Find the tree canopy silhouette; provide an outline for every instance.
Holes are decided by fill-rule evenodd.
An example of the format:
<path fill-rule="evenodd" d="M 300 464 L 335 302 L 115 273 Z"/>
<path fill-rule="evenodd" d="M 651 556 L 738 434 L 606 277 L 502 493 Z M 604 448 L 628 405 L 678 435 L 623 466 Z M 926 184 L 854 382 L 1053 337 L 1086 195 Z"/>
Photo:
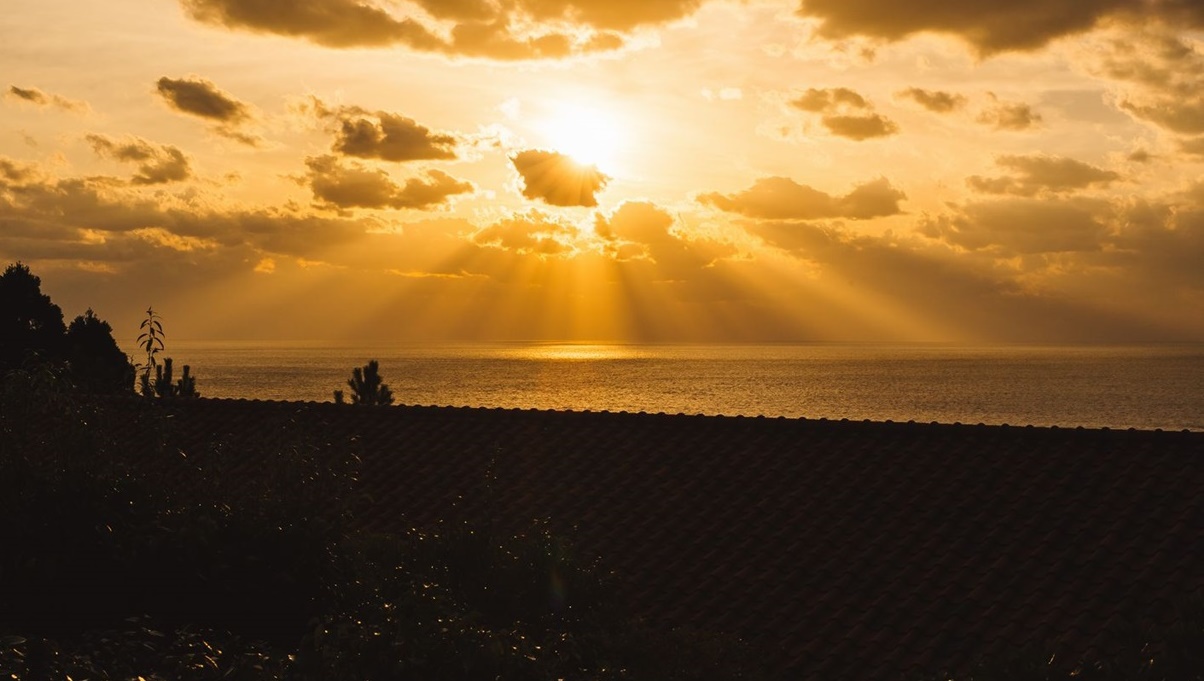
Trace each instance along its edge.
<path fill-rule="evenodd" d="M 62 309 L 40 290 L 41 280 L 23 263 L 18 262 L 9 265 L 0 277 L 0 375 L 33 363 L 57 365 L 64 369 L 68 380 L 78 390 L 91 393 L 110 394 L 128 392 L 133 387 L 133 367 L 112 336 L 112 328 L 90 309 L 73 320 L 68 328 L 64 325 Z"/>
<path fill-rule="evenodd" d="M 65 336 L 66 354 L 72 380 L 77 388 L 87 392 L 103 394 L 114 394 L 130 390 L 133 384 L 134 368 L 113 338 L 111 326 L 94 314 L 93 310 L 89 308 L 84 315 L 77 316 L 67 328 Z"/>
<path fill-rule="evenodd" d="M 0 277 L 0 369 L 5 371 L 18 368 L 28 360 L 30 353 L 37 353 L 47 359 L 61 359 L 66 330 L 61 309 L 51 301 L 49 296 L 40 291 L 41 280 L 24 263 L 18 262 L 8 266 Z"/>
<path fill-rule="evenodd" d="M 388 386 L 383 383 L 379 371 L 379 363 L 375 360 L 370 360 L 365 366 L 353 369 L 352 377 L 347 383 L 351 390 L 351 404 L 374 405 L 389 405 L 393 403 L 393 396 Z M 335 400 L 339 403 L 343 403 L 343 391 L 335 391 Z"/>

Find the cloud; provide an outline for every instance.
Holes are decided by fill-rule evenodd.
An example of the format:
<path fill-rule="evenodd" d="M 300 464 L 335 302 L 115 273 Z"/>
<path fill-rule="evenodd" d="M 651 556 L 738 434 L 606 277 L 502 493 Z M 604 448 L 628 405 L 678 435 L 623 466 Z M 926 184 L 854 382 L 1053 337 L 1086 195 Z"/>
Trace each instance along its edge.
<path fill-rule="evenodd" d="M 951 214 L 925 220 L 917 229 L 921 234 L 971 251 L 989 249 L 1004 255 L 1098 251 L 1109 232 L 1106 222 L 1111 210 L 1108 204 L 1099 201 L 1010 198 L 991 201 L 970 203 Z"/>
<path fill-rule="evenodd" d="M 958 94 L 941 91 L 934 91 L 913 87 L 895 93 L 897 97 L 911 99 L 930 111 L 937 113 L 950 113 L 963 107 L 967 100 L 965 96 Z"/>
<path fill-rule="evenodd" d="M 122 142 L 115 141 L 103 135 L 91 134 L 85 137 L 97 155 L 137 166 L 137 171 L 132 179 L 133 184 L 145 185 L 162 184 L 187 180 L 192 176 L 189 160 L 184 153 L 174 146 L 156 145 L 136 137 Z"/>
<path fill-rule="evenodd" d="M 594 220 L 594 232 L 604 241 L 604 253 L 613 260 L 655 269 L 646 276 L 672 282 L 691 282 L 696 286 L 724 286 L 721 282 L 713 281 L 714 267 L 718 262 L 736 255 L 738 251 L 732 244 L 691 234 L 680 226 L 674 216 L 662 207 L 647 201 L 626 201 L 608 215 L 598 212 Z"/>
<path fill-rule="evenodd" d="M 139 262 L 174 267 L 180 264 L 176 256 L 159 262 L 158 255 L 162 250 L 178 254 L 207 251 L 236 265 L 250 248 L 297 255 L 314 254 L 339 243 L 353 240 L 370 228 L 366 223 L 322 218 L 272 209 L 221 212 L 117 190 L 111 184 L 98 179 L 40 177 L 19 185 L 0 180 L 0 214 L 4 215 L 5 228 L 0 236 L 0 251 L 23 254 L 28 259 L 60 260 L 68 262 L 105 263 L 118 266 Z"/>
<path fill-rule="evenodd" d="M 956 208 L 920 224 L 935 235 L 929 239 L 895 230 L 881 235 L 816 221 L 742 220 L 742 227 L 769 246 L 744 253 L 690 224 L 696 216 L 644 202 L 629 202 L 592 216 L 595 236 L 562 218 L 531 212 L 507 217 L 483 228 L 452 218 L 409 223 L 329 215 L 294 206 L 220 209 L 202 194 L 185 198 L 170 192 L 143 192 L 103 178 L 54 178 L 38 167 L 0 157 L 0 256 L 34 263 L 40 272 L 52 271 L 70 306 L 122 309 L 154 281 L 157 309 L 195 310 L 199 316 L 177 312 L 182 334 L 228 335 L 243 327 L 317 337 L 398 337 L 445 340 L 593 337 L 651 340 L 948 339 L 1047 341 L 1200 337 L 1199 307 L 1204 284 L 1204 182 L 1156 200 L 1006 199 Z M 367 312 L 360 320 L 346 301 L 361 298 L 368 290 L 387 303 L 389 315 Z M 136 307 L 114 326 L 137 328 Z M 216 303 L 237 293 L 245 303 L 236 309 Z M 314 268 L 340 268 L 338 276 L 315 275 Z M 333 315 L 343 322 L 320 325 Z"/>
<path fill-rule="evenodd" d="M 200 266 L 202 257 L 208 265 L 228 270 L 243 268 L 255 252 L 315 259 L 326 256 L 329 250 L 362 241 L 369 232 L 380 228 L 378 221 L 316 215 L 293 208 L 214 209 L 201 202 L 184 201 L 163 192 L 152 195 L 127 190 L 124 185 L 101 178 L 52 178 L 32 171 L 23 173 L 19 182 L 0 174 L 0 214 L 4 227 L 0 232 L 0 253 L 19 254 L 30 260 L 54 260 L 149 268 L 165 276 L 176 276 L 176 268 Z"/>
<path fill-rule="evenodd" d="M 898 132 L 898 126 L 892 121 L 872 111 L 873 107 L 863 96 L 850 89 L 841 87 L 826 89 L 810 88 L 801 95 L 790 102 L 791 106 L 809 113 L 821 114 L 821 123 L 834 135 L 858 141 L 891 135 Z"/>
<path fill-rule="evenodd" d="M 1012 268 L 997 265 L 987 254 L 961 254 L 939 243 L 919 241 L 900 234 L 869 235 L 818 223 L 763 222 L 747 225 L 747 229 L 771 245 L 810 265 L 818 290 L 842 292 L 837 305 L 822 297 L 809 302 L 811 310 L 823 310 L 824 319 L 839 318 L 854 309 L 846 301 L 868 295 L 875 308 L 889 310 L 892 320 L 907 320 L 915 326 L 918 339 L 952 333 L 963 339 L 992 339 L 1009 342 L 1071 342 L 1130 341 L 1170 334 L 1194 333 L 1200 326 L 1193 321 L 1172 323 L 1151 322 L 1147 308 L 1112 305 L 1104 308 L 1075 291 L 1049 286 L 1031 286 Z M 863 310 L 850 321 L 860 326 L 862 336 L 878 333 L 872 324 L 874 318 Z M 1131 285 L 1130 273 L 1110 271 L 1111 278 L 1100 281 L 1102 288 Z"/>
<path fill-rule="evenodd" d="M 371 112 L 358 107 L 344 107 L 330 108 L 316 98 L 312 103 L 312 108 L 316 115 L 333 122 L 335 138 L 332 150 L 344 155 L 361 158 L 400 162 L 423 160 L 451 160 L 457 158 L 456 148 L 459 142 L 453 135 L 433 132 L 412 119 L 397 114 L 381 111 Z"/>
<path fill-rule="evenodd" d="M 975 302 L 999 296 L 1013 296 L 1020 291 L 1015 284 L 993 275 L 989 268 L 979 268 L 940 249 L 926 248 L 924 244 L 889 233 L 884 235 L 861 234 L 827 223 L 777 221 L 749 223 L 745 228 L 771 246 L 821 266 L 820 274 L 829 282 L 853 283 L 857 288 L 866 288 L 885 298 L 898 297 L 913 306 L 932 306 L 946 313 L 952 308 L 969 312 L 976 307 Z"/>
<path fill-rule="evenodd" d="M 583 165 L 563 153 L 541 150 L 525 150 L 511 157 L 511 161 L 522 178 L 524 185 L 522 193 L 528 199 L 541 200 L 550 205 L 566 207 L 576 206 L 592 207 L 597 205 L 596 194 L 604 189 L 610 178 L 591 165 Z"/>
<path fill-rule="evenodd" d="M 1204 98 L 1198 98 L 1192 101 L 1166 102 L 1154 104 L 1142 104 L 1131 101 L 1121 102 L 1121 108 L 1131 113 L 1136 117 L 1147 120 L 1178 134 L 1191 135 L 1204 134 Z"/>
<path fill-rule="evenodd" d="M 469 22 L 456 25 L 451 32 L 452 41 L 443 47 L 443 51 L 458 55 L 487 58 L 506 61 L 565 58 L 573 55 L 617 50 L 625 44 L 623 38 L 617 34 L 609 31 L 597 32 L 587 39 L 582 39 L 569 33 L 547 32 L 530 35 L 515 34 L 511 25 L 503 20 L 489 22 Z"/>
<path fill-rule="evenodd" d="M 991 126 L 998 130 L 1023 131 L 1036 126 L 1044 119 L 1027 104 L 1023 103 L 998 103 L 997 105 L 980 113 L 976 120 L 980 123 Z"/>
<path fill-rule="evenodd" d="M 157 81 L 157 91 L 171 107 L 182 112 L 225 124 L 239 124 L 251 118 L 248 106 L 220 90 L 210 81 L 198 78 L 184 79 L 174 79 L 163 77 Z"/>
<path fill-rule="evenodd" d="M 655 263 L 654 251 L 660 253 L 663 260 L 666 253 L 679 248 L 679 239 L 671 232 L 675 222 L 674 217 L 660 207 L 648 202 L 625 202 L 609 216 L 600 212 L 594 215 L 594 233 L 604 241 L 604 252 L 616 261 L 645 260 Z"/>
<path fill-rule="evenodd" d="M 39 106 L 48 106 L 79 113 L 84 113 L 90 111 L 90 106 L 85 102 L 66 98 L 58 95 L 46 93 L 36 88 L 23 88 L 12 84 L 6 93 L 6 97 L 30 103 Z"/>
<path fill-rule="evenodd" d="M 243 131 L 241 127 L 252 121 L 253 117 L 250 107 L 224 92 L 211 82 L 201 78 L 175 79 L 161 76 L 156 85 L 157 94 L 174 110 L 206 120 L 213 124 L 213 130 L 221 135 L 251 146 L 256 146 L 261 142 L 258 138 Z"/>
<path fill-rule="evenodd" d="M 1204 260 L 1204 182 L 1199 182 L 1179 195 L 1151 201 L 1135 200 L 1120 213 L 1119 226 L 1109 244 L 1115 253 L 1111 266 L 1124 268 L 1132 276 L 1133 287 L 1152 286 L 1157 288 L 1140 292 L 1149 299 L 1168 301 L 1184 288 L 1194 290 L 1197 295 L 1204 292 L 1204 269 L 1199 266 Z"/>
<path fill-rule="evenodd" d="M 472 235 L 472 241 L 479 245 L 509 250 L 519 254 L 532 254 L 544 256 L 561 255 L 569 255 L 577 251 L 574 245 L 580 233 L 577 228 L 535 210 L 523 214 L 517 214 L 481 229 Z"/>
<path fill-rule="evenodd" d="M 1127 160 L 1137 163 L 1145 164 L 1153 161 L 1156 157 L 1146 149 L 1137 149 L 1126 156 Z"/>
<path fill-rule="evenodd" d="M 1095 186 L 1105 186 L 1121 178 L 1118 173 L 1102 169 L 1070 158 L 1041 155 L 1024 156 L 1002 156 L 996 159 L 996 165 L 1012 170 L 1014 175 L 989 178 L 975 175 L 967 178 L 967 184 L 976 191 L 993 194 L 1006 194 L 1029 197 L 1042 193 L 1056 194 L 1070 192 Z"/>
<path fill-rule="evenodd" d="M 625 202 L 609 216 L 599 213 L 595 217 L 594 232 L 606 241 L 622 240 L 640 244 L 653 244 L 675 239 L 670 231 L 675 222 L 673 216 L 662 208 L 650 202 Z"/>
<path fill-rule="evenodd" d="M 726 211 L 754 218 L 776 220 L 812 220 L 837 218 L 856 219 L 869 219 L 900 214 L 899 202 L 907 197 L 904 193 L 894 188 L 887 179 L 881 178 L 858 186 L 843 197 L 836 197 L 784 177 L 768 177 L 757 180 L 751 188 L 735 194 L 708 193 L 698 196 L 699 202 Z"/>
<path fill-rule="evenodd" d="M 1204 136 L 1200 137 L 1185 139 L 1180 142 L 1180 150 L 1187 154 L 1195 156 L 1204 156 Z"/>
<path fill-rule="evenodd" d="M 473 192 L 474 188 L 471 183 L 461 181 L 439 170 L 428 170 L 425 178 L 409 178 L 402 186 L 395 183 L 386 172 L 368 168 L 360 164 L 342 165 L 336 157 L 327 155 L 307 159 L 308 174 L 304 177 L 316 198 L 327 205 L 341 209 L 360 208 L 383 209 L 383 208 L 429 210 L 446 205 L 452 196 Z"/>
<path fill-rule="evenodd" d="M 419 22 L 409 18 L 398 19 L 385 10 L 358 0 L 305 0 L 283 4 L 270 0 L 180 0 L 189 16 L 202 23 L 306 39 L 323 46 L 339 48 L 356 47 L 379 47 L 399 44 L 422 50 L 435 50 L 443 43 Z"/>
<path fill-rule="evenodd" d="M 0 157 L 0 178 L 4 179 L 6 184 L 13 186 L 18 186 L 35 177 L 36 173 L 33 167 L 28 165 L 20 164 L 4 157 Z"/>
<path fill-rule="evenodd" d="M 507 60 L 553 58 L 617 49 L 624 44 L 623 35 L 644 26 L 663 24 L 691 15 L 704 0 L 645 0 L 641 2 L 614 2 L 610 0 L 511 0 L 499 3 L 476 0 L 415 0 L 420 11 L 405 16 L 391 10 L 397 3 L 356 0 L 311 0 L 282 4 L 273 0 L 179 0 L 185 11 L 195 21 L 226 28 L 289 36 L 333 48 L 404 46 L 419 51 Z"/>
<path fill-rule="evenodd" d="M 633 29 L 639 26 L 662 24 L 689 16 L 703 4 L 703 0 L 643 0 L 639 2 L 615 2 L 611 0 L 521 0 L 515 4 L 518 11 L 540 21 L 556 21 L 605 29 L 624 31 Z M 437 3 L 442 0 L 425 0 L 426 3 Z"/>
<path fill-rule="evenodd" d="M 893 122 L 878 114 L 870 114 L 866 115 L 845 115 L 825 116 L 820 120 L 823 124 L 832 134 L 857 141 L 893 135 L 898 132 L 898 126 Z"/>
<path fill-rule="evenodd" d="M 810 88 L 797 98 L 791 101 L 792 105 L 801 110 L 814 113 L 830 113 L 845 107 L 855 109 L 870 109 L 870 105 L 864 97 L 852 90 L 842 87 L 825 89 Z"/>
<path fill-rule="evenodd" d="M 800 15 L 820 20 L 819 35 L 828 38 L 845 38 L 859 35 L 891 41 L 901 40 L 915 34 L 927 32 L 953 35 L 970 44 L 979 54 L 988 55 L 1008 51 L 1029 51 L 1038 49 L 1061 37 L 1090 30 L 1109 17 L 1140 23 L 1153 21 L 1173 25 L 1184 22 L 1197 27 L 1204 26 L 1204 7 L 1194 0 L 1153 1 L 1149 0 L 1013 0 L 985 3 L 943 2 L 899 3 L 892 0 L 804 0 L 798 11 Z"/>
<path fill-rule="evenodd" d="M 1119 108 L 1139 120 L 1146 121 L 1177 135 L 1204 135 L 1204 55 L 1182 37 L 1157 30 L 1147 30 L 1115 37 L 1106 43 L 1103 49 L 1092 52 L 1097 62 L 1094 70 L 1101 76 L 1128 84 L 1118 103 Z"/>

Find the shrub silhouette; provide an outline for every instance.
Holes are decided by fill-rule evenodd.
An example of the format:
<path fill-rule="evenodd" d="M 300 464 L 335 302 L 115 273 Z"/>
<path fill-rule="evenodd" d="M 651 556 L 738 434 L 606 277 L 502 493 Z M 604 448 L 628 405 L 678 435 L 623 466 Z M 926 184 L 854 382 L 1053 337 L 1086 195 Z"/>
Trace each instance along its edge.
<path fill-rule="evenodd" d="M 157 354 L 164 350 L 164 336 L 161 319 L 153 310 L 153 306 L 147 308 L 147 316 L 140 325 L 140 334 L 137 340 L 139 346 L 146 354 L 146 363 L 138 365 L 141 371 L 140 378 L 140 393 L 146 397 L 153 397 L 156 393 L 156 384 L 151 381 L 152 372 L 158 368 Z M 156 374 L 156 382 L 161 377 Z"/>
<path fill-rule="evenodd" d="M 164 350 L 165 333 L 163 329 L 161 317 L 153 311 L 153 307 L 148 307 L 147 316 L 140 325 L 141 332 L 138 338 L 139 347 L 146 353 L 147 359 L 145 364 L 141 365 L 141 372 L 139 376 L 140 392 L 144 397 L 175 398 L 193 398 L 201 396 L 195 387 L 195 379 L 190 373 L 190 365 L 184 365 L 181 378 L 173 384 L 173 360 L 166 357 L 160 365 L 157 355 Z M 154 376 L 152 380 L 152 369 Z"/>
<path fill-rule="evenodd" d="M 335 439 L 310 413 L 279 415 L 244 431 L 197 439 L 180 435 L 188 410 L 170 412 L 157 402 L 59 399 L 52 380 L 37 379 L 0 394 L 0 538 L 0 671 L 16 679 L 131 678 L 201 680 L 377 681 L 506 679 L 510 681 L 695 681 L 767 677 L 748 673 L 739 651 L 716 639 L 653 629 L 627 616 L 596 560 L 584 560 L 542 525 L 517 536 L 466 525 L 444 525 L 392 535 L 356 533 L 349 522 L 360 499 L 355 490 L 359 458 L 355 438 Z"/>
<path fill-rule="evenodd" d="M 0 370 L 6 371 L 20 367 L 32 352 L 49 359 L 57 360 L 61 358 L 66 330 L 61 309 L 51 301 L 50 297 L 40 291 L 41 280 L 24 263 L 18 262 L 9 265 L 0 276 Z"/>
<path fill-rule="evenodd" d="M 130 391 L 133 382 L 135 369 L 125 354 L 121 351 L 113 337 L 111 326 L 94 314 L 93 310 L 89 308 L 84 315 L 77 316 L 67 328 L 65 336 L 66 356 L 72 380 L 78 390 L 99 394 L 116 394 Z"/>
<path fill-rule="evenodd" d="M 133 385 L 133 366 L 113 339 L 111 327 L 90 309 L 73 320 L 69 327 L 64 325 L 62 312 L 40 288 L 41 280 L 25 265 L 19 262 L 8 266 L 0 277 L 0 374 L 21 370 L 40 364 L 44 370 L 52 364 L 62 369 L 62 377 L 77 391 L 99 394 L 113 394 L 129 392 Z"/>
<path fill-rule="evenodd" d="M 348 385 L 351 390 L 351 404 L 372 405 L 389 405 L 393 403 L 393 396 L 388 386 L 383 383 L 379 371 L 379 363 L 375 360 L 371 360 L 363 367 L 358 367 L 353 370 L 352 378 L 348 380 Z M 342 391 L 335 391 L 335 400 L 338 404 L 343 402 Z"/>

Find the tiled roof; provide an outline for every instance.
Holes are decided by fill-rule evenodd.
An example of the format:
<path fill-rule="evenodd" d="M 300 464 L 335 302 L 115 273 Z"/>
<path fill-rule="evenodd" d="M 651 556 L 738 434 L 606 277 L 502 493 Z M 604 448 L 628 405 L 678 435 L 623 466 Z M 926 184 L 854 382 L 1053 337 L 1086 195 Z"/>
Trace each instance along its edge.
<path fill-rule="evenodd" d="M 766 648 L 785 677 L 832 680 L 899 679 L 963 668 L 978 656 L 1049 643 L 1072 657 L 1100 650 L 1108 626 L 1123 618 L 1164 618 L 1183 597 L 1204 593 L 1204 433 L 1180 433 L 419 407 L 362 407 L 201 399 L 173 404 L 186 439 L 238 438 L 272 423 L 291 422 L 325 438 L 358 437 L 362 456 L 361 484 L 374 500 L 359 520 L 378 530 L 417 527 L 438 520 L 489 519 L 502 528 L 521 530 L 540 518 L 615 571 L 624 598 L 652 620 L 736 634 Z"/>

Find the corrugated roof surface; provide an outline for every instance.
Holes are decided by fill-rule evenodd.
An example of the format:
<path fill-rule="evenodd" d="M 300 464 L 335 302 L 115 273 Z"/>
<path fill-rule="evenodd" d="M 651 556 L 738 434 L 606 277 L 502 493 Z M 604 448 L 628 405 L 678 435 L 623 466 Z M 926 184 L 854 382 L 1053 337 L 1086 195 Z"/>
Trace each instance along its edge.
<path fill-rule="evenodd" d="M 775 665 L 793 679 L 894 679 L 966 667 L 976 656 L 1048 643 L 1076 657 L 1105 645 L 1104 631 L 1119 618 L 1162 618 L 1183 598 L 1204 591 L 1204 434 L 1147 432 L 419 407 L 363 407 L 200 399 L 170 405 L 184 442 L 233 441 L 283 425 L 332 440 L 358 437 L 362 461 L 361 484 L 374 500 L 359 518 L 367 528 L 402 529 L 442 520 L 490 520 L 503 528 L 519 530 L 542 518 L 616 572 L 622 594 L 637 611 L 655 620 L 736 634 L 769 648 Z"/>

